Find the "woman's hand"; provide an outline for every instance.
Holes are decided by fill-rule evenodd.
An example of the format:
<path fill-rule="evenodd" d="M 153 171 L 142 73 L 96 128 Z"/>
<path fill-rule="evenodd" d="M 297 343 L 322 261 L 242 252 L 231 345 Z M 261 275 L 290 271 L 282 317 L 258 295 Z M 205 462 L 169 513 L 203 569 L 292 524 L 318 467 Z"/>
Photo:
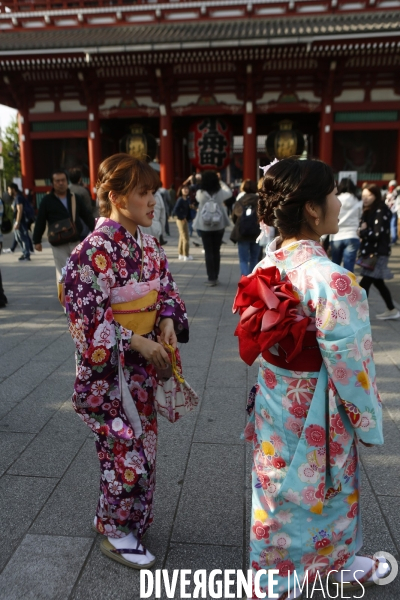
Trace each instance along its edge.
<path fill-rule="evenodd" d="M 166 369 L 170 364 L 169 356 L 161 344 L 149 339 L 136 334 L 134 334 L 131 339 L 130 344 L 131 349 L 138 352 L 151 364 L 160 369 Z"/>
<path fill-rule="evenodd" d="M 366 222 L 362 222 L 361 227 L 360 225 L 360 230 L 365 230 L 367 228 L 367 224 Z"/>
<path fill-rule="evenodd" d="M 177 344 L 177 337 L 175 331 L 174 325 L 174 321 L 170 318 L 165 318 L 160 321 L 159 327 L 161 332 L 160 341 L 170 345 L 176 350 Z"/>

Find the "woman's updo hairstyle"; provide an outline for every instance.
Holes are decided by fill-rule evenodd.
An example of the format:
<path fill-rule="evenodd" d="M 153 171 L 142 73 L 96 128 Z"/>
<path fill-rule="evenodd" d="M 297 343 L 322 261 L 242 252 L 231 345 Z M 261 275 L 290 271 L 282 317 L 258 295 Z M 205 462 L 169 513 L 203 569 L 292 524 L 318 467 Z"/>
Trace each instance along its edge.
<path fill-rule="evenodd" d="M 282 160 L 270 167 L 265 176 L 259 189 L 259 195 L 258 214 L 260 221 L 277 228 L 283 239 L 295 237 L 299 234 L 303 226 L 309 224 L 304 216 L 305 203 L 310 202 L 322 208 L 324 216 L 327 196 L 334 190 L 335 186 L 334 176 L 331 168 L 322 161 L 314 160 L 299 160 L 294 157 Z"/>
<path fill-rule="evenodd" d="M 96 186 L 99 203 L 99 212 L 102 217 L 110 217 L 112 209 L 112 204 L 109 198 L 109 193 L 112 192 L 124 199 L 127 197 L 132 190 L 136 188 L 139 194 L 145 194 L 150 190 L 155 192 L 161 185 L 158 173 L 146 163 L 124 153 L 118 153 L 107 158 L 100 164 Z"/>

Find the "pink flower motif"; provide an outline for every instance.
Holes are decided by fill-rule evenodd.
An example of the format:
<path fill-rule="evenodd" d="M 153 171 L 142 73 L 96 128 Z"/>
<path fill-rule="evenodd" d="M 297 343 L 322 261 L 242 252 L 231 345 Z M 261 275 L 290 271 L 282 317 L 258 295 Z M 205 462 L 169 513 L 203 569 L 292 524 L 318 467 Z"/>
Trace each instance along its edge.
<path fill-rule="evenodd" d="M 269 542 L 269 534 L 270 528 L 259 521 L 256 521 L 252 528 L 252 530 L 255 535 L 257 540 L 261 540 L 264 539 Z"/>
<path fill-rule="evenodd" d="M 276 565 L 276 567 L 279 571 L 279 576 L 282 577 L 287 577 L 289 573 L 291 573 L 295 571 L 295 566 L 293 562 L 289 560 L 280 560 Z"/>
<path fill-rule="evenodd" d="M 301 404 L 293 404 L 289 409 L 290 414 L 294 416 L 299 419 L 305 419 L 305 416 L 306 418 L 308 412 L 307 407 Z"/>
<path fill-rule="evenodd" d="M 107 392 L 108 388 L 108 383 L 104 380 L 98 380 L 91 385 L 91 390 L 93 394 L 98 395 L 103 395 Z"/>
<path fill-rule="evenodd" d="M 341 454 L 343 454 L 343 449 L 341 445 L 338 442 L 334 441 L 330 441 L 329 448 L 329 450 L 331 458 L 333 458 Z"/>
<path fill-rule="evenodd" d="M 103 400 L 103 397 L 101 396 L 96 396 L 92 394 L 88 396 L 87 395 L 86 401 L 89 406 L 94 407 L 98 407 L 102 404 Z"/>
<path fill-rule="evenodd" d="M 274 389 L 275 388 L 277 384 L 277 380 L 275 375 L 270 369 L 266 368 L 264 371 L 263 376 L 266 386 L 270 389 Z"/>
<path fill-rule="evenodd" d="M 352 477 L 355 473 L 357 469 L 357 462 L 356 458 L 353 458 L 346 468 L 345 470 L 345 474 L 350 477 Z"/>
<path fill-rule="evenodd" d="M 343 385 L 349 385 L 349 378 L 353 374 L 351 370 L 347 368 L 346 364 L 343 362 L 339 362 L 333 366 L 333 370 L 332 377 L 335 383 L 339 383 Z"/>
<path fill-rule="evenodd" d="M 341 417 L 339 413 L 338 413 L 331 416 L 331 427 L 334 432 L 339 435 L 341 435 L 345 432 L 345 428 Z"/>
<path fill-rule="evenodd" d="M 347 275 L 340 273 L 336 272 L 331 274 L 331 278 L 330 287 L 335 290 L 339 296 L 343 296 L 351 293 L 352 288 L 351 283 L 351 279 Z"/>
<path fill-rule="evenodd" d="M 361 300 L 361 288 L 358 286 L 353 286 L 350 293 L 348 295 L 347 299 L 350 305 L 353 307 Z"/>
<path fill-rule="evenodd" d="M 309 486 L 305 488 L 301 491 L 303 502 L 306 504 L 313 506 L 317 504 L 318 500 L 315 495 L 315 490 L 313 486 Z"/>
<path fill-rule="evenodd" d="M 298 436 L 300 438 L 303 427 L 303 421 L 295 418 L 293 417 L 289 417 L 286 421 L 284 426 L 287 429 Z"/>
<path fill-rule="evenodd" d="M 307 443 L 311 446 L 317 447 L 321 447 L 325 445 L 326 441 L 326 436 L 324 428 L 319 425 L 313 424 L 306 428 L 305 433 Z"/>
<path fill-rule="evenodd" d="M 270 440 L 277 452 L 280 452 L 283 447 L 283 442 L 281 438 L 278 434 L 274 433 L 271 436 Z"/>
<path fill-rule="evenodd" d="M 138 398 L 141 402 L 147 402 L 148 398 L 148 394 L 144 389 L 140 388 L 135 390 Z"/>

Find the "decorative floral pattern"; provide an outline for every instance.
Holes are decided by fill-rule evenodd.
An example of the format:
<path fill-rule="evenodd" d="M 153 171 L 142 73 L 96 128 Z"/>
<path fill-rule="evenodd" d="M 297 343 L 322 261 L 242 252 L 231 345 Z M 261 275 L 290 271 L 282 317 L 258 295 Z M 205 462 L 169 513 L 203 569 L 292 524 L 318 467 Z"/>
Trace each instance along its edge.
<path fill-rule="evenodd" d="M 300 298 L 299 317 L 309 316 L 309 327 L 314 327 L 324 363 L 319 373 L 295 372 L 276 367 L 261 359 L 257 387 L 253 388 L 251 401 L 252 409 L 245 432 L 246 439 L 254 444 L 252 522 L 250 537 L 250 563 L 254 572 L 265 567 L 279 569 L 279 590 L 282 595 L 287 587 L 287 574 L 295 569 L 298 579 L 302 579 L 307 569 L 310 582 L 319 572 L 321 576 L 331 568 L 346 568 L 359 545 L 358 464 L 357 438 L 375 444 L 383 444 L 381 405 L 376 389 L 371 336 L 365 292 L 358 285 L 354 276 L 329 260 L 320 244 L 308 241 L 295 243 L 275 252 L 275 241 L 258 268 L 278 267 L 283 281 L 292 282 L 294 294 Z M 266 592 L 267 580 L 263 575 L 261 585 Z"/>
<path fill-rule="evenodd" d="M 76 412 L 95 434 L 97 450 L 101 468 L 100 496 L 97 511 L 97 527 L 99 531 L 115 538 L 133 530 L 140 538 L 152 522 L 152 505 L 155 481 L 154 476 L 157 441 L 157 420 L 154 406 L 155 370 L 140 354 L 131 350 L 129 344 L 132 332 L 122 327 L 114 320 L 111 305 L 111 291 L 139 281 L 142 260 L 140 244 L 119 224 L 108 218 L 74 250 L 67 264 L 66 286 L 66 306 L 70 332 L 76 345 L 77 373 L 72 401 Z M 160 279 L 159 302 L 160 306 L 156 328 L 147 337 L 154 340 L 159 332 L 157 324 L 162 317 L 171 317 L 174 321 L 178 339 L 183 342 L 188 341 L 186 309 L 169 271 L 164 251 L 153 237 L 143 234 L 143 280 L 150 282 Z M 118 370 L 119 361 L 140 418 L 143 433 L 137 437 L 123 409 Z"/>

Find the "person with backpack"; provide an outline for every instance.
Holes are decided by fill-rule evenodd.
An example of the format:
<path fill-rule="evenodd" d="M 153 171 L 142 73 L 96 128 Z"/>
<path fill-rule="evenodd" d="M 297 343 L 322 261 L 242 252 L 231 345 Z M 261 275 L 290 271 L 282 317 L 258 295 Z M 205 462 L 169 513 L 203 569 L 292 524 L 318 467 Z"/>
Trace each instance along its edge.
<path fill-rule="evenodd" d="M 13 199 L 12 203 L 13 211 L 15 237 L 21 247 L 23 254 L 19 257 L 18 261 L 30 261 L 31 247 L 31 241 L 29 235 L 29 228 L 33 222 L 34 214 L 29 211 L 24 197 L 17 184 L 11 183 L 8 187 L 8 193 Z"/>
<path fill-rule="evenodd" d="M 259 260 L 260 251 L 260 247 L 256 240 L 260 234 L 260 228 L 257 213 L 258 199 L 256 182 L 247 179 L 242 182 L 241 192 L 245 192 L 238 201 L 234 205 L 232 213 L 232 218 L 234 225 L 230 238 L 233 242 L 238 244 L 238 251 L 241 274 L 247 276 L 252 272 Z"/>
<path fill-rule="evenodd" d="M 196 193 L 196 199 L 199 203 L 197 214 L 193 224 L 193 228 L 199 231 L 203 241 L 203 245 L 205 253 L 205 258 L 208 281 L 205 283 L 212 288 L 219 284 L 218 279 L 220 267 L 220 248 L 223 238 L 225 227 L 230 224 L 226 209 L 223 203 L 227 199 L 231 197 L 232 193 L 228 186 L 219 179 L 218 174 L 214 171 L 204 171 L 201 177 L 200 189 Z"/>

